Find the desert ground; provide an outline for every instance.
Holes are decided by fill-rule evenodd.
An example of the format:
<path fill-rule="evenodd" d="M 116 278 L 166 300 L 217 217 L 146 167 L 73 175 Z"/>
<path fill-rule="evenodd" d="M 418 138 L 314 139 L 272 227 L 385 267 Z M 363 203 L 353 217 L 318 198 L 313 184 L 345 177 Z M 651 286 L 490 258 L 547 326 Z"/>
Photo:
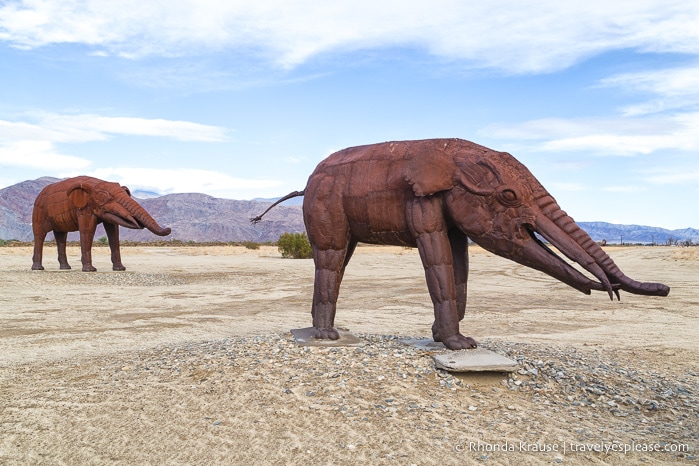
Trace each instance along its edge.
<path fill-rule="evenodd" d="M 93 248 L 95 273 L 81 273 L 78 247 L 69 247 L 68 256 L 74 270 L 59 271 L 54 246 L 44 246 L 44 271 L 31 271 L 31 247 L 0 247 L 0 465 L 49 464 L 334 464 L 696 464 L 699 423 L 697 352 L 699 348 L 699 248 L 655 247 L 609 247 L 605 249 L 626 274 L 639 281 L 660 281 L 672 287 L 668 298 L 622 294 L 619 302 L 598 291 L 588 297 L 540 273 L 471 246 L 468 307 L 460 329 L 483 346 L 517 361 L 521 368 L 515 373 L 451 374 L 435 368 L 431 352 L 405 345 L 401 339 L 431 337 L 432 308 L 417 250 L 392 247 L 359 246 L 348 267 L 340 293 L 336 324 L 361 338 L 359 346 L 325 347 L 297 345 L 289 331 L 309 326 L 314 271 L 312 260 L 283 259 L 274 246 L 253 250 L 238 246 L 179 247 L 142 245 L 121 248 L 126 272 L 111 272 L 108 247 Z"/>

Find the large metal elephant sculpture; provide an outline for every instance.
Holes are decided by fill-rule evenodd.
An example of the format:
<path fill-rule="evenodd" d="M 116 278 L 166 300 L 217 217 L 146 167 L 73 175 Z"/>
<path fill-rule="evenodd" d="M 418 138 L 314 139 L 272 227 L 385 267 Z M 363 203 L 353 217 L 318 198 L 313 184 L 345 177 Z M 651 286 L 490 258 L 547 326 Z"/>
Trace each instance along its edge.
<path fill-rule="evenodd" d="M 47 186 L 39 193 L 34 205 L 32 223 L 34 238 L 33 270 L 43 270 L 42 261 L 43 243 L 48 232 L 53 231 L 57 246 L 60 269 L 70 269 L 66 255 L 66 242 L 68 232 L 79 231 L 80 235 L 82 271 L 96 271 L 92 264 L 91 249 L 97 224 L 102 223 L 108 238 L 114 271 L 126 270 L 121 261 L 119 242 L 119 225 L 132 229 L 147 229 L 159 236 L 170 235 L 171 229 L 160 227 L 144 208 L 131 198 L 129 189 L 116 183 L 85 176 L 81 176 L 63 180 Z"/>
<path fill-rule="evenodd" d="M 624 275 L 607 254 L 558 205 L 554 199 L 525 166 L 508 153 L 495 151 L 468 141 L 456 139 L 390 142 L 350 148 L 334 153 L 320 163 L 310 177 L 304 191 L 292 193 L 276 202 L 304 194 L 303 216 L 316 267 L 312 314 L 316 338 L 336 340 L 339 336 L 334 324 L 339 287 L 347 264 L 358 242 L 417 247 L 425 270 L 427 284 L 434 307 L 433 338 L 451 349 L 473 348 L 477 345 L 473 338 L 463 336 L 459 331 L 459 322 L 465 315 L 468 269 L 468 238 L 493 253 L 546 273 L 588 295 L 593 290 L 607 291 L 611 298 L 621 290 L 644 295 L 667 296 L 670 287 L 659 283 L 640 283 Z M 592 280 L 559 257 L 542 241 L 542 237 L 596 278 Z M 264 213 L 252 220 L 259 221 Z"/>

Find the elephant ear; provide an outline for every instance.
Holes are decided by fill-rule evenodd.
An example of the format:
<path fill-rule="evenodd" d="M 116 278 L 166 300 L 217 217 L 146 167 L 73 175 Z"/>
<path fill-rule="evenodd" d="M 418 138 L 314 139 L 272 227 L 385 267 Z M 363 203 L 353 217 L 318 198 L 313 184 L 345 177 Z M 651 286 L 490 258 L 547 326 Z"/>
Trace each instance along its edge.
<path fill-rule="evenodd" d="M 458 167 L 459 174 L 458 175 L 460 184 L 468 191 L 476 195 L 487 196 L 494 194 L 502 184 L 502 179 L 498 170 L 487 158 L 482 157 L 474 158 L 469 157 L 460 159 L 455 162 Z"/>
<path fill-rule="evenodd" d="M 455 179 L 458 169 L 452 157 L 441 151 L 428 151 L 418 154 L 411 158 L 406 171 L 405 179 L 412 187 L 416 195 L 421 197 L 431 195 L 437 192 L 444 191 L 452 188 L 456 184 Z"/>
<path fill-rule="evenodd" d="M 80 184 L 70 189 L 67 193 L 67 195 L 73 206 L 79 209 L 84 208 L 88 203 L 90 195 L 86 189 Z"/>

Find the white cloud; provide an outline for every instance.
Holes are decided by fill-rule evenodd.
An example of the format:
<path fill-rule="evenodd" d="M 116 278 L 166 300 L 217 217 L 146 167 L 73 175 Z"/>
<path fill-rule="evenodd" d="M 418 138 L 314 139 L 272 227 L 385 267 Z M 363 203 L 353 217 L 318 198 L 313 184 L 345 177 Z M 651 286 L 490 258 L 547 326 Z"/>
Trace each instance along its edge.
<path fill-rule="evenodd" d="M 686 169 L 672 173 L 666 173 L 649 176 L 647 177 L 647 181 L 656 184 L 671 184 L 673 185 L 683 183 L 694 183 L 699 182 L 699 170 Z"/>
<path fill-rule="evenodd" d="M 481 132 L 487 135 L 509 139 L 533 140 L 542 139 L 557 139 L 603 133 L 610 131 L 620 133 L 635 135 L 646 135 L 652 132 L 669 132 L 678 130 L 685 125 L 681 121 L 662 117 L 642 119 L 635 119 L 619 117 L 601 117 L 599 118 L 580 118 L 574 119 L 550 118 L 531 120 L 519 124 L 509 125 L 496 124 L 485 127 Z"/>
<path fill-rule="evenodd" d="M 21 121 L 8 121 L 0 120 L 0 142 L 17 141 L 35 139 L 51 139 L 46 131 L 42 128 L 34 124 Z"/>
<path fill-rule="evenodd" d="M 89 114 L 65 115 L 50 113 L 36 113 L 27 116 L 26 121 L 12 121 L 0 120 L 0 166 L 32 168 L 44 171 L 59 170 L 84 172 L 91 164 L 90 160 L 75 156 L 60 154 L 55 144 L 75 144 L 106 140 L 115 135 L 147 136 L 168 138 L 183 141 L 216 142 L 228 140 L 224 128 L 183 121 L 119 117 L 109 117 Z M 212 186 L 223 186 L 224 182 L 237 183 L 241 186 L 246 186 L 245 181 L 220 179 L 214 174 L 205 174 L 189 173 L 199 180 L 210 179 Z M 173 179 L 177 179 L 179 185 L 187 185 L 187 175 L 172 172 Z M 139 170 L 144 174 L 148 170 Z"/>
<path fill-rule="evenodd" d="M 622 110 L 626 116 L 634 116 L 692 107 L 699 104 L 699 65 L 690 66 L 670 68 L 634 73 L 621 74 L 601 80 L 599 85 L 607 87 L 617 87 L 626 91 L 647 93 L 653 95 L 651 99 L 645 102 L 627 107 Z"/>
<path fill-rule="evenodd" d="M 647 154 L 670 145 L 675 145 L 670 135 L 645 136 L 639 135 L 607 134 L 591 134 L 583 136 L 564 138 L 554 140 L 542 143 L 539 147 L 542 150 L 554 152 L 569 151 L 591 151 L 597 153 L 606 153 L 616 155 L 628 155 Z"/>
<path fill-rule="evenodd" d="M 224 141 L 228 139 L 225 128 L 183 121 L 124 117 L 112 117 L 89 114 L 66 115 L 42 112 L 26 115 L 26 119 L 32 121 L 6 121 L 0 120 L 0 142 L 31 139 L 67 143 L 75 143 L 97 141 L 109 139 L 113 135 L 124 135 L 162 137 L 185 141 L 216 142 Z"/>
<path fill-rule="evenodd" d="M 92 54 L 112 54 L 132 58 L 147 56 L 178 56 L 228 50 L 259 55 L 285 67 L 293 67 L 326 52 L 393 47 L 414 47 L 448 59 L 468 61 L 472 66 L 494 67 L 516 73 L 540 72 L 562 69 L 585 58 L 608 50 L 634 48 L 641 51 L 699 53 L 698 3 L 684 0 L 621 0 L 613 2 L 598 0 L 571 0 L 567 2 L 544 0 L 523 3 L 512 0 L 495 0 L 484 2 L 452 0 L 412 1 L 339 0 L 331 2 L 309 0 L 252 2 L 248 0 L 180 0 L 176 2 L 131 0 L 108 2 L 93 0 L 34 0 L 30 3 L 10 0 L 0 6 L 0 39 L 18 47 L 29 48 L 62 43 L 90 45 Z"/>
<path fill-rule="evenodd" d="M 631 155 L 648 154 L 665 149 L 673 149 L 687 151 L 699 151 L 699 132 L 695 131 L 699 124 L 699 113 L 688 113 L 674 116 L 657 116 L 653 118 L 634 118 L 620 117 L 616 118 L 554 119 L 555 118 L 534 120 L 514 125 L 490 125 L 479 132 L 485 136 L 505 139 L 525 141 L 530 145 L 529 149 L 544 151 L 586 151 L 599 155 Z"/>
<path fill-rule="evenodd" d="M 33 168 L 45 170 L 62 169 L 71 169 L 75 170 L 85 168 L 90 165 L 90 161 L 82 158 L 57 153 L 52 143 L 48 141 L 21 140 L 0 146 L 0 165 L 19 167 Z"/>
<path fill-rule="evenodd" d="M 280 181 L 267 179 L 245 179 L 230 176 L 224 173 L 208 170 L 184 168 L 176 169 L 141 168 L 129 167 L 110 167 L 108 168 L 99 168 L 89 172 L 79 172 L 67 171 L 60 176 L 69 176 L 86 175 L 117 182 L 128 187 L 133 190 L 139 189 L 158 192 L 162 194 L 179 193 L 206 193 L 215 197 L 232 198 L 238 198 L 242 195 L 252 197 L 265 194 L 270 187 L 275 187 L 283 185 Z"/>

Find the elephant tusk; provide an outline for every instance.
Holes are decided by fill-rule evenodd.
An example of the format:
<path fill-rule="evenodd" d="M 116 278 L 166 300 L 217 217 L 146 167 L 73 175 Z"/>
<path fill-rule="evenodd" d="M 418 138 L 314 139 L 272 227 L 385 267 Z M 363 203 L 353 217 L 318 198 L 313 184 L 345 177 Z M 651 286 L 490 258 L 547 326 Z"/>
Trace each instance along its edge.
<path fill-rule="evenodd" d="M 126 218 L 121 216 L 110 213 L 106 213 L 102 216 L 104 220 L 130 229 L 143 229 L 144 226 L 129 214 Z"/>
<path fill-rule="evenodd" d="M 572 240 L 566 241 L 568 237 L 565 233 L 562 240 L 559 236 L 548 231 L 547 228 L 542 228 L 542 222 L 537 222 L 538 228 L 534 231 L 538 233 L 552 244 L 568 258 L 581 266 L 593 275 L 599 280 L 600 290 L 607 291 L 611 301 L 613 300 L 615 291 L 605 272 L 588 253 Z M 535 240 L 550 253 L 557 257 L 559 256 L 535 237 L 533 230 L 529 232 Z M 550 223 L 556 225 L 554 221 Z"/>

